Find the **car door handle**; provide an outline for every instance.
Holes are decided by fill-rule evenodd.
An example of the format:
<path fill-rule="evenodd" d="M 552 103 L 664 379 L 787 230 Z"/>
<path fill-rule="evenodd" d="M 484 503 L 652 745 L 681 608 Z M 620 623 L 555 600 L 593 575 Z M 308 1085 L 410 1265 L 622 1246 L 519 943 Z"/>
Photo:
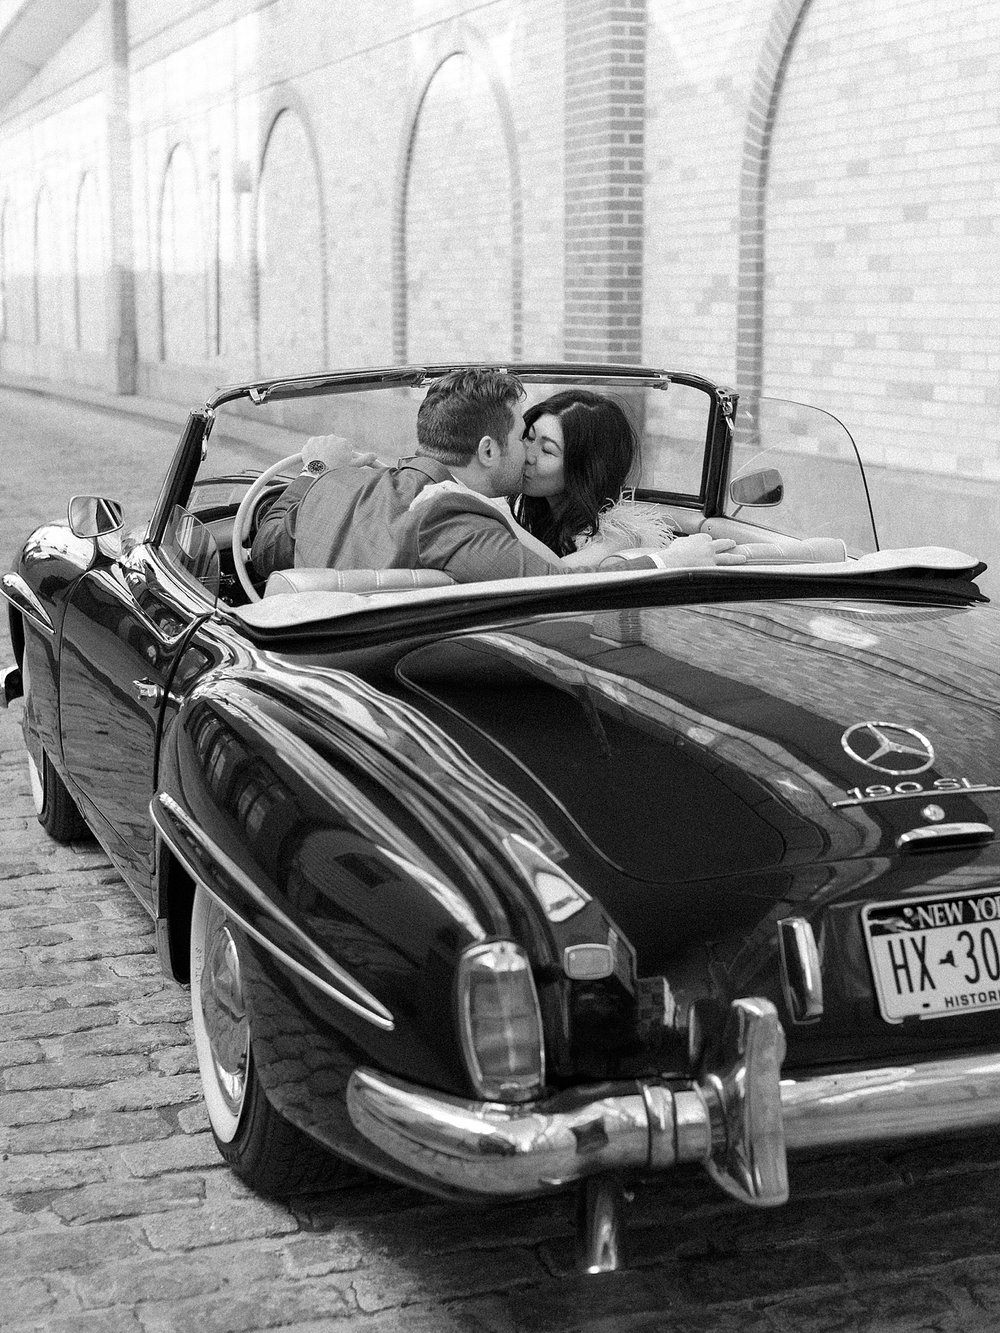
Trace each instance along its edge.
<path fill-rule="evenodd" d="M 156 704 L 162 701 L 164 692 L 160 685 L 148 679 L 134 680 L 132 683 L 136 696 L 141 700 Z"/>

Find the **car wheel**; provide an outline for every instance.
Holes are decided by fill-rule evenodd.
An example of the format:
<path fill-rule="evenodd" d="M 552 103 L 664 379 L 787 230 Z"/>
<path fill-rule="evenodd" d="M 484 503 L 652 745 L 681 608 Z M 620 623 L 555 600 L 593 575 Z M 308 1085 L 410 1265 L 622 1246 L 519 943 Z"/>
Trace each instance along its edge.
<path fill-rule="evenodd" d="M 68 843 L 88 835 L 87 827 L 74 801 L 44 750 L 40 767 L 35 761 L 29 749 L 27 753 L 28 774 L 33 802 L 39 823 L 52 838 L 61 843 Z M 23 706 L 26 713 L 29 707 L 30 689 L 30 672 L 26 656 L 22 665 Z"/>
<path fill-rule="evenodd" d="M 238 943 L 223 910 L 200 885 L 195 892 L 190 938 L 190 978 L 194 1034 L 201 1080 L 212 1132 L 222 1157 L 253 1190 L 274 1198 L 335 1186 L 349 1170 L 283 1117 L 270 1103 L 256 1073 L 250 1021 L 243 992 L 243 973 Z"/>

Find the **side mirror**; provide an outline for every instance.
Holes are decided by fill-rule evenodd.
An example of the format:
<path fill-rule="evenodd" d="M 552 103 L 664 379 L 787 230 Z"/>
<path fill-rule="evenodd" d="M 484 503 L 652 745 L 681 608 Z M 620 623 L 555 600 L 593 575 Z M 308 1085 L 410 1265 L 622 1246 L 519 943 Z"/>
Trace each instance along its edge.
<path fill-rule="evenodd" d="M 69 501 L 68 514 L 69 526 L 74 535 L 81 538 L 97 538 L 107 536 L 122 530 L 124 523 L 123 508 L 118 502 L 94 496 L 75 496 Z"/>
<path fill-rule="evenodd" d="M 779 472 L 773 468 L 767 468 L 735 479 L 730 483 L 729 494 L 732 503 L 738 506 L 755 507 L 766 507 L 778 505 L 782 501 L 784 493 L 783 481 Z"/>

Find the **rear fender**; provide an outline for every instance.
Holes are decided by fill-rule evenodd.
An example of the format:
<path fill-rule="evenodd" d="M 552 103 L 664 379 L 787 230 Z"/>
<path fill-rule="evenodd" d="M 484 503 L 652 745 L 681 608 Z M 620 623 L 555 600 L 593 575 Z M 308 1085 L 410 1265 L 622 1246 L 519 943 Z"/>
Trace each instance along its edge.
<path fill-rule="evenodd" d="M 159 885 L 161 954 L 173 976 L 184 973 L 183 940 L 189 928 L 189 896 L 183 880 L 201 884 L 222 904 L 242 935 L 248 958 L 248 1002 L 257 1035 L 261 1079 L 281 1102 L 280 1050 L 287 1049 L 287 1025 L 293 1012 L 310 1025 L 309 1040 L 340 1064 L 345 1050 L 364 1052 L 381 1067 L 463 1093 L 470 1091 L 453 1018 L 453 983 L 458 956 L 470 944 L 511 932 L 491 893 L 462 885 L 427 826 L 427 811 L 412 806 L 406 791 L 390 789 L 362 765 L 333 759 L 329 739 L 273 699 L 223 674 L 199 684 L 173 724 L 162 759 L 160 787 L 150 811 L 166 850 Z"/>
<path fill-rule="evenodd" d="M 232 672 L 230 681 L 260 692 L 261 706 L 275 711 L 289 731 L 371 794 L 379 811 L 393 810 L 393 830 L 381 845 L 395 848 L 402 826 L 426 853 L 435 872 L 447 878 L 449 898 L 467 903 L 493 936 L 515 940 L 525 949 L 534 969 L 552 1069 L 569 1070 L 570 984 L 564 965 L 567 949 L 591 941 L 615 956 L 616 979 L 608 983 L 619 1008 L 619 976 L 627 994 L 634 994 L 635 951 L 596 901 L 568 876 L 560 864 L 567 854 L 533 805 L 474 760 L 454 735 L 413 704 L 378 689 L 352 673 L 284 665 L 279 672 Z M 449 958 L 452 971 L 457 964 L 457 951 Z"/>

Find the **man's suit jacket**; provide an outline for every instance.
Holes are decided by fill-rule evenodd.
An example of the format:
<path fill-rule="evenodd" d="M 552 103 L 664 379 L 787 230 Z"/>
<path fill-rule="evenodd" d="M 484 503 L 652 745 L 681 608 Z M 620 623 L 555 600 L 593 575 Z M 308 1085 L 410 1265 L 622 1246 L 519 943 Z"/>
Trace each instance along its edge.
<path fill-rule="evenodd" d="M 557 557 L 534 542 L 526 543 L 513 534 L 513 519 L 495 503 L 455 480 L 445 464 L 419 454 L 391 468 L 354 465 L 329 469 L 315 477 L 303 476 L 293 481 L 265 517 L 253 543 L 252 563 L 261 577 L 278 568 L 299 567 L 368 568 L 429 568 L 443 570 L 459 583 L 519 576 L 562 573 Z"/>

